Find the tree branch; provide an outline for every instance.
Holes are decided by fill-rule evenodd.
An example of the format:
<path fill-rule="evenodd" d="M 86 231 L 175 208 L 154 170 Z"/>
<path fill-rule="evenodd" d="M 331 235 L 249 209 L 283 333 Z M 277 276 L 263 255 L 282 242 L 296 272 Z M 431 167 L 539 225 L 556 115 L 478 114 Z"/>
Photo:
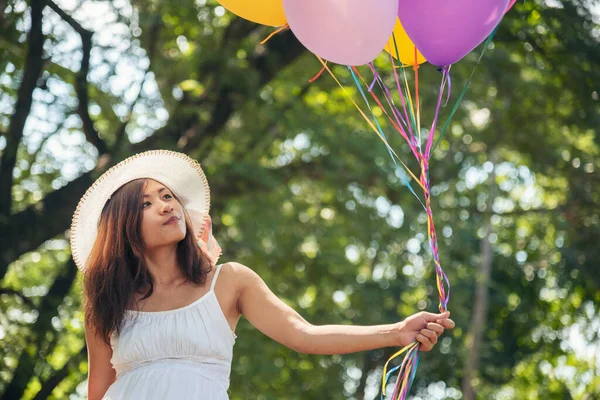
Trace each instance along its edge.
<path fill-rule="evenodd" d="M 31 28 L 28 34 L 28 50 L 22 80 L 18 90 L 14 113 L 11 118 L 6 136 L 6 145 L 0 160 L 0 227 L 4 230 L 3 224 L 11 213 L 13 175 L 13 171 L 17 158 L 17 151 L 23 136 L 23 130 L 33 102 L 33 94 L 42 71 L 43 59 L 42 60 L 44 38 L 42 30 L 42 15 L 44 4 L 42 0 L 34 0 L 31 4 Z"/>
<path fill-rule="evenodd" d="M 156 46 L 158 41 L 158 37 L 161 25 L 161 21 L 159 16 L 153 15 L 152 22 L 150 27 L 148 56 L 149 62 L 148 66 L 140 85 L 139 91 L 137 96 L 130 105 L 128 115 L 125 120 L 121 125 L 115 135 L 115 141 L 113 149 L 118 149 L 122 144 L 125 137 L 126 129 L 130 121 L 135 106 L 141 97 L 142 96 L 143 88 L 149 73 L 151 70 L 156 50 Z"/>
<path fill-rule="evenodd" d="M 69 227 L 72 216 L 79 199 L 93 182 L 92 172 L 88 172 L 61 188 L 49 194 L 38 203 L 9 218 L 7 228 L 0 230 L 0 280 L 4 278 L 8 265 L 26 252 L 34 250 L 46 241 L 66 231 Z"/>
<path fill-rule="evenodd" d="M 87 140 L 96 147 L 100 155 L 104 154 L 108 152 L 108 147 L 95 128 L 88 110 L 89 106 L 89 96 L 87 76 L 89 71 L 89 63 L 92 44 L 92 40 L 93 32 L 85 29 L 74 19 L 65 12 L 53 2 L 49 0 L 47 5 L 54 11 L 80 35 L 82 43 L 82 59 L 80 69 L 75 78 L 75 88 L 78 100 L 77 112 L 83 124 L 83 130 Z"/>
<path fill-rule="evenodd" d="M 249 61 L 249 68 L 259 71 L 259 87 L 263 86 L 272 80 L 278 73 L 304 53 L 305 49 L 295 38 L 289 30 L 274 37 L 269 41 L 267 50 L 263 52 L 257 52 Z M 222 86 L 219 90 L 212 109 L 212 117 L 209 123 L 203 127 L 199 126 L 198 120 L 189 128 L 185 132 L 181 145 L 182 150 L 186 152 L 198 147 L 205 141 L 214 138 L 227 122 L 235 109 L 242 108 L 236 99 L 240 94 L 236 88 L 228 86 Z"/>

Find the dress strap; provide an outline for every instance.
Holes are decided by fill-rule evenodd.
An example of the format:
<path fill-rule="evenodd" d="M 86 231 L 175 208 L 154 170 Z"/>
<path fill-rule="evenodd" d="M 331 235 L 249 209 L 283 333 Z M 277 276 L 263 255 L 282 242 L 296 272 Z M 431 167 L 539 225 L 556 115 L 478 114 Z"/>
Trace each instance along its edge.
<path fill-rule="evenodd" d="M 211 283 L 210 290 L 211 291 L 213 291 L 219 274 L 222 266 L 222 264 L 221 264 L 216 267 L 216 270 Z"/>

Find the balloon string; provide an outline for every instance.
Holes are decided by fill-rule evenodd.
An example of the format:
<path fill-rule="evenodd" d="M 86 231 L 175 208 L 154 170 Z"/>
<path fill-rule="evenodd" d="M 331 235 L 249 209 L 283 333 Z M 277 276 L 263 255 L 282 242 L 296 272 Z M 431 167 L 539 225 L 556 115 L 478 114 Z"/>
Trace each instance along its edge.
<path fill-rule="evenodd" d="M 404 347 L 400 350 L 393 354 L 388 360 L 384 366 L 382 378 L 382 396 L 385 395 L 387 383 L 388 379 L 393 372 L 399 368 L 401 368 L 403 364 L 400 365 L 391 370 L 388 374 L 387 369 L 390 362 L 405 352 L 413 349 L 417 344 L 417 342 L 412 342 L 412 343 Z"/>
<path fill-rule="evenodd" d="M 446 83 L 448 87 L 448 92 L 445 103 L 449 102 L 451 83 L 449 72 L 451 66 L 447 66 L 442 69 L 442 80 L 435 110 L 435 114 L 428 137 L 424 155 L 421 148 L 420 113 L 418 82 L 417 50 L 415 46 L 415 58 L 413 67 L 415 74 L 415 101 L 413 101 L 405 69 L 401 69 L 405 92 L 403 92 L 396 70 L 396 65 L 390 53 L 395 80 L 404 111 L 406 131 L 402 128 L 401 115 L 388 91 L 383 90 L 384 96 L 396 121 L 392 118 L 372 90 L 375 83 L 385 87 L 382 80 L 372 64 L 369 65 L 374 74 L 374 81 L 368 86 L 356 68 L 348 68 L 361 95 L 373 117 L 374 124 L 354 100 L 323 60 L 317 56 L 323 67 L 319 73 L 312 81 L 322 74 L 323 70 L 327 70 L 372 129 L 384 143 L 395 164 L 397 159 L 424 191 L 425 203 L 424 207 L 427 215 L 427 224 L 428 238 L 431 249 L 436 272 L 436 281 L 440 302 L 439 306 L 440 312 L 447 311 L 450 294 L 450 284 L 447 276 L 441 267 L 439 256 L 439 249 L 431 205 L 431 196 L 429 170 L 429 163 L 431 155 L 439 143 L 460 103 L 473 76 L 475 70 L 498 28 L 497 26 L 485 43 L 484 48 L 474 69 L 447 120 L 437 141 L 432 147 L 435 130 Z M 392 400 L 405 400 L 413 384 L 419 361 L 419 342 L 413 342 L 390 357 L 384 367 L 382 379 L 382 399 L 385 394 L 387 382 L 392 374 L 399 369 L 396 386 L 392 396 Z M 391 148 L 359 82 L 357 76 L 362 80 L 371 95 L 378 105 L 386 115 L 394 127 L 408 143 L 419 163 L 421 168 L 419 180 Z M 387 369 L 390 362 L 405 352 L 406 354 L 401 364 L 388 372 Z M 402 177 L 412 194 L 421 202 L 408 181 L 402 173 Z M 394 33 L 392 35 L 398 61 L 401 65 Z M 415 140 L 412 128 L 417 131 L 419 141 Z M 265 41 L 282 29 L 281 28 L 269 37 Z"/>
<path fill-rule="evenodd" d="M 431 195 L 430 188 L 429 171 L 425 164 L 421 162 L 421 174 L 422 184 L 427 188 L 424 192 L 426 204 L 428 238 L 432 252 L 434 262 L 436 271 L 436 283 L 439 295 L 439 306 L 440 312 L 446 311 L 450 293 L 450 284 L 445 273 L 441 267 L 439 259 L 439 251 L 437 238 L 431 205 Z M 444 286 L 444 280 L 447 286 L 447 292 Z"/>
<path fill-rule="evenodd" d="M 371 113 L 379 134 L 382 139 L 387 146 L 393 161 L 399 167 L 391 152 L 391 148 L 387 142 L 387 139 L 380 126 L 377 118 L 374 113 L 364 92 L 358 81 L 355 71 L 358 71 L 354 68 L 348 67 L 348 68 L 352 75 L 354 81 L 360 93 L 368 108 Z M 403 174 L 401 174 L 402 179 L 407 186 L 411 192 L 425 209 L 425 206 Z M 415 179 L 416 179 L 415 175 L 408 168 L 404 163 L 400 160 L 402 164 L 405 168 L 411 175 Z M 385 110 L 377 98 L 376 100 L 384 112 Z M 372 96 L 376 97 L 371 91 Z M 420 184 L 419 180 L 416 181 Z"/>
<path fill-rule="evenodd" d="M 410 390 L 419 362 L 419 355 L 420 343 L 416 342 L 413 342 L 390 357 L 387 363 L 385 364 L 382 377 L 382 389 L 380 398 L 383 399 L 386 393 L 387 382 L 393 373 L 399 369 L 398 378 L 391 398 L 395 400 L 398 399 L 405 399 Z M 387 367 L 392 360 L 406 351 L 407 353 L 401 364 L 395 367 L 388 372 Z"/>
<path fill-rule="evenodd" d="M 362 109 L 358 105 L 351 96 L 346 89 L 337 78 L 326 64 L 324 60 L 318 56 L 316 56 L 317 58 L 322 64 L 330 75 L 342 90 L 347 97 L 349 99 L 365 120 L 369 126 L 378 136 L 383 142 L 388 149 L 409 173 L 414 180 L 421 186 L 420 180 L 416 178 L 416 177 L 390 146 L 375 126 L 366 115 Z M 412 189 L 409 183 L 406 181 L 407 186 L 413 193 L 416 197 L 416 193 Z"/>
<path fill-rule="evenodd" d="M 358 81 L 355 73 L 356 69 L 349 66 L 347 66 L 357 87 L 367 107 L 371 113 L 373 120 L 380 134 L 385 140 L 387 143 L 387 139 L 379 123 L 377 118 L 374 113 L 364 92 Z M 390 151 L 390 155 L 393 161 L 396 162 L 393 156 Z M 389 153 L 389 148 L 388 151 Z"/>
<path fill-rule="evenodd" d="M 286 24 L 278 28 L 270 34 L 263 40 L 259 43 L 262 45 L 263 45 L 275 35 L 289 27 L 289 26 L 286 22 Z"/>
<path fill-rule="evenodd" d="M 415 115 L 414 102 L 413 102 L 411 93 L 406 73 L 406 72 L 403 68 L 402 73 L 406 94 L 408 101 L 408 108 L 414 128 L 418 136 L 417 146 L 420 148 L 421 144 L 421 133 L 418 127 Z"/>
<path fill-rule="evenodd" d="M 413 68 L 415 76 L 415 94 L 417 122 L 417 130 L 419 133 L 419 140 L 420 138 L 420 130 L 421 132 L 420 125 L 420 115 L 419 92 L 419 80 L 418 69 L 419 67 L 417 61 L 417 49 L 415 45 L 414 48 L 414 61 Z"/>
<path fill-rule="evenodd" d="M 398 109 L 396 105 L 392 94 L 385 84 L 383 80 L 379 75 L 375 69 L 373 64 L 371 62 L 370 66 L 373 73 L 379 77 L 378 82 L 379 86 L 382 90 L 391 103 L 392 104 L 392 108 L 397 119 L 401 120 L 406 132 L 412 143 L 412 146 L 416 146 L 416 141 L 410 130 L 410 126 L 408 122 L 405 118 L 406 114 L 403 116 L 399 109 Z"/>
<path fill-rule="evenodd" d="M 446 100 L 444 104 L 444 107 L 446 107 L 450 98 L 451 92 L 451 79 L 450 72 L 451 66 L 452 65 L 448 66 L 447 81 L 448 87 Z"/>
<path fill-rule="evenodd" d="M 430 160 L 430 155 L 431 147 L 433 143 L 433 139 L 438 117 L 442 99 L 447 79 L 449 70 L 448 66 L 443 68 L 442 80 L 439 91 L 438 96 L 434 117 L 427 142 L 426 146 L 425 157 L 428 160 Z"/>
<path fill-rule="evenodd" d="M 406 120 L 396 106 L 392 95 L 390 91 L 385 84 L 380 76 L 375 69 L 374 65 L 372 62 L 368 64 L 379 86 L 383 92 L 389 105 L 396 120 L 400 126 L 404 126 L 406 131 L 408 135 L 412 137 L 412 133 L 407 131 L 409 131 L 409 126 Z M 394 64 L 390 51 L 387 53 L 390 54 L 390 58 Z M 413 143 L 414 146 L 414 140 Z"/>
<path fill-rule="evenodd" d="M 314 77 L 309 80 L 309 83 L 312 83 L 317 80 L 326 69 L 325 65 L 324 65 L 323 65 L 321 69 Z M 325 63 L 326 65 L 327 61 L 325 61 Z"/>
<path fill-rule="evenodd" d="M 393 70 L 397 88 L 400 97 L 404 112 L 405 112 L 406 121 L 410 120 L 415 127 L 416 127 L 414 116 L 411 108 L 410 119 L 407 109 L 408 108 L 406 104 L 405 97 L 403 94 L 395 66 L 395 62 L 390 52 L 390 59 L 393 66 L 392 71 Z M 392 33 L 392 38 L 394 45 L 396 54 L 399 61 L 400 59 L 399 52 L 394 33 Z M 412 128 L 411 124 L 408 124 L 408 130 L 413 141 L 417 144 Z"/>
<path fill-rule="evenodd" d="M 439 252 L 431 204 L 431 195 L 429 173 L 429 165 L 424 161 L 429 159 L 428 151 L 431 145 L 432 139 L 432 132 L 434 132 L 444 90 L 447 72 L 446 67 L 440 86 L 434 119 L 427 144 L 425 157 L 421 159 L 420 163 L 421 167 L 421 185 L 424 189 L 425 203 L 427 218 L 427 227 L 428 237 L 434 261 L 436 272 L 436 282 L 438 290 L 440 302 L 439 308 L 441 312 L 446 311 L 449 298 L 449 282 L 441 267 L 439 259 Z M 400 370 L 396 383 L 396 387 L 392 395 L 392 400 L 405 400 L 412 386 L 418 365 L 419 357 L 418 350 L 419 346 L 415 344 L 414 351 L 407 353 L 402 362 L 403 367 Z M 442 277 L 446 278 L 446 282 L 448 282 L 448 292 L 447 294 L 443 284 Z M 385 392 L 384 387 L 381 392 Z"/>
<path fill-rule="evenodd" d="M 401 135 L 407 142 L 416 159 L 425 161 L 427 164 L 427 160 L 424 160 L 422 155 L 416 147 L 414 141 L 410 140 L 398 120 L 396 113 L 400 114 L 393 105 L 393 100 L 389 91 L 380 81 L 382 81 L 373 64 L 371 62 L 369 66 L 373 72 L 375 79 L 378 79 L 379 86 L 383 88 L 383 93 L 388 105 L 392 111 L 396 118 L 396 122 L 392 119 L 386 109 L 377 96 L 373 91 L 369 92 L 373 98 L 385 114 L 392 125 Z M 366 81 L 360 74 L 357 68 L 353 67 L 354 72 L 359 76 L 366 86 Z"/>
<path fill-rule="evenodd" d="M 425 197 L 425 209 L 427 216 L 427 229 L 429 242 L 435 266 L 436 276 L 436 281 L 440 302 L 439 307 L 441 312 L 445 311 L 448 305 L 450 290 L 450 285 L 446 275 L 441 267 L 439 259 L 439 250 L 431 206 L 431 196 L 429 170 L 430 151 L 433 138 L 449 72 L 449 68 L 444 67 L 434 117 L 425 149 L 425 154 L 422 153 L 420 146 L 416 149 L 417 153 L 420 157 L 417 157 L 421 167 L 420 181 Z M 392 395 L 392 400 L 405 400 L 414 381 L 419 359 L 418 346 L 416 343 L 415 348 L 408 352 L 405 356 L 400 367 L 395 389 Z M 382 378 L 384 383 L 390 377 L 391 373 L 387 373 L 387 366 L 391 360 L 402 353 L 398 353 L 391 357 L 384 368 L 384 373 Z M 415 83 L 415 105 L 418 105 L 418 83 Z M 408 93 L 411 94 L 408 85 L 408 81 L 405 73 L 404 82 Z M 420 128 L 420 118 L 417 118 L 417 127 Z M 382 387 L 382 396 L 385 392 L 385 384 Z M 402 135 L 406 141 L 408 136 Z M 386 112 L 387 119 L 391 118 Z M 410 141 L 408 145 L 412 148 Z M 448 286 L 446 291 L 445 284 Z M 418 74 L 417 70 L 414 74 Z M 397 368 L 392 371 L 399 370 Z M 363 83 L 366 83 L 363 78 Z M 418 82 L 417 78 L 414 80 Z"/>
<path fill-rule="evenodd" d="M 436 106 L 435 114 L 423 154 L 421 150 L 421 141 L 415 141 L 410 128 L 415 127 L 420 137 L 420 105 L 418 85 L 418 69 L 415 67 L 415 97 L 413 101 L 405 70 L 402 71 L 405 93 L 401 87 L 396 69 L 393 69 L 394 74 L 406 117 L 406 130 L 402 128 L 401 115 L 395 106 L 389 92 L 384 89 L 383 94 L 394 118 L 388 113 L 387 109 L 372 90 L 375 83 L 385 88 L 382 80 L 372 64 L 369 65 L 374 75 L 373 81 L 369 86 L 356 68 L 348 67 L 354 81 L 373 118 L 373 123 L 348 93 L 324 61 L 319 59 L 323 66 L 335 80 L 373 130 L 385 144 L 394 162 L 398 159 L 415 180 L 414 175 L 391 148 L 365 93 L 360 83 L 359 78 L 368 89 L 369 93 L 393 126 L 408 143 L 419 163 L 421 168 L 420 179 L 416 180 L 423 190 L 425 197 L 425 203 L 424 207 L 427 215 L 427 231 L 436 271 L 436 280 L 440 301 L 439 307 L 442 312 L 447 310 L 450 292 L 450 286 L 449 281 L 440 264 L 437 238 L 431 205 L 431 196 L 429 172 L 429 162 L 432 151 L 433 139 L 446 84 L 450 85 L 449 74 L 449 67 L 442 69 L 442 78 Z M 393 400 L 405 400 L 413 383 L 419 360 L 419 344 L 415 342 L 395 354 L 386 362 L 382 379 L 382 396 L 385 392 L 386 384 L 392 373 L 399 371 L 398 377 L 393 395 Z M 390 361 L 407 351 L 401 365 L 387 372 Z M 407 186 L 418 199 L 410 184 L 406 180 Z M 409 111 L 412 124 L 407 122 Z M 404 92 L 408 101 L 404 100 Z"/>
<path fill-rule="evenodd" d="M 404 138 L 409 142 L 411 149 L 414 149 L 415 144 L 415 140 L 411 140 L 407 137 L 413 138 L 408 129 L 408 124 L 396 106 L 393 97 L 391 93 L 374 67 L 373 63 L 368 63 L 369 66 L 374 76 L 376 77 L 378 85 L 382 91 L 398 125 L 403 128 L 401 133 Z M 414 155 L 417 157 L 417 154 Z"/>
<path fill-rule="evenodd" d="M 438 145 L 444 136 L 452 118 L 456 112 L 468 88 L 477 67 L 480 63 L 483 57 L 498 29 L 499 24 L 490 35 L 485 42 L 481 53 L 476 64 L 471 73 L 465 85 L 445 123 L 435 144 L 432 149 L 432 153 L 436 149 Z"/>
<path fill-rule="evenodd" d="M 442 68 L 442 79 L 434 117 L 427 141 L 425 155 L 421 155 L 420 144 L 420 118 L 418 92 L 418 71 L 415 67 L 415 101 L 417 109 L 417 117 L 415 122 L 412 98 L 404 69 L 403 77 L 411 113 L 411 120 L 418 130 L 419 138 L 418 157 L 421 167 L 420 186 L 424 189 L 428 236 L 436 271 L 436 282 L 440 301 L 439 306 L 440 312 L 447 311 L 450 294 L 450 284 L 447 276 L 441 267 L 439 259 L 439 249 L 431 205 L 431 197 L 429 171 L 429 164 L 430 156 L 441 139 L 441 136 L 432 148 L 433 139 L 446 82 L 448 86 L 447 103 L 450 95 L 450 87 L 451 83 L 449 74 L 450 66 Z M 413 342 L 390 357 L 385 364 L 382 377 L 382 386 L 381 399 L 385 395 L 387 382 L 392 374 L 399 369 L 396 386 L 392 396 L 392 400 L 405 400 L 413 384 L 419 360 L 419 343 Z M 463 96 L 474 73 L 474 69 L 442 131 L 444 133 Z M 407 109 L 397 75 L 394 61 L 392 57 L 393 69 L 399 94 L 403 103 L 405 114 L 408 121 Z M 407 352 L 401 364 L 388 372 L 387 369 L 390 362 L 405 352 Z M 479 64 L 487 47 L 497 30 L 496 28 L 487 41 L 476 66 Z M 409 142 L 409 146 L 413 149 L 413 145 L 408 139 L 408 135 L 402 134 L 403 138 Z M 374 70 L 374 66 L 370 64 L 375 76 L 379 76 Z M 391 120 L 390 116 L 386 113 L 387 118 Z M 398 123 L 394 128 L 401 127 Z M 392 108 L 390 100 L 388 104 Z"/>

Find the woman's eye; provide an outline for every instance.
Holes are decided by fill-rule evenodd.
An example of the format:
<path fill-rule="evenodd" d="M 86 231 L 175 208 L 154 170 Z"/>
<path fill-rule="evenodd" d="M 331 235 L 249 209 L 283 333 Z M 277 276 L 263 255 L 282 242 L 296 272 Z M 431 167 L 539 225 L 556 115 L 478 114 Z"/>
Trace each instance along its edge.
<path fill-rule="evenodd" d="M 169 199 L 173 197 L 169 194 L 166 194 L 164 197 Z"/>
<path fill-rule="evenodd" d="M 144 202 L 142 206 L 142 208 L 146 208 L 151 205 L 150 204 L 149 202 Z"/>

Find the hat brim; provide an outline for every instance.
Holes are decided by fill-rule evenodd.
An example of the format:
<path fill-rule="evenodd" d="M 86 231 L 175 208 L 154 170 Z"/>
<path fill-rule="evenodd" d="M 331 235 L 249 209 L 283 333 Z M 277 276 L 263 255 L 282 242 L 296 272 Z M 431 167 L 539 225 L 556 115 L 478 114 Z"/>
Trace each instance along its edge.
<path fill-rule="evenodd" d="M 104 206 L 114 192 L 124 185 L 134 180 L 146 178 L 156 180 L 169 188 L 179 198 L 191 217 L 193 228 L 197 238 L 202 235 L 210 209 L 210 189 L 205 175 L 199 163 L 185 154 L 166 150 L 154 150 L 137 154 L 126 159 L 111 168 L 98 178 L 86 192 L 80 200 L 73 217 L 70 232 L 70 238 L 73 258 L 77 266 L 81 271 L 85 270 L 87 261 L 96 239 L 99 220 Z"/>

